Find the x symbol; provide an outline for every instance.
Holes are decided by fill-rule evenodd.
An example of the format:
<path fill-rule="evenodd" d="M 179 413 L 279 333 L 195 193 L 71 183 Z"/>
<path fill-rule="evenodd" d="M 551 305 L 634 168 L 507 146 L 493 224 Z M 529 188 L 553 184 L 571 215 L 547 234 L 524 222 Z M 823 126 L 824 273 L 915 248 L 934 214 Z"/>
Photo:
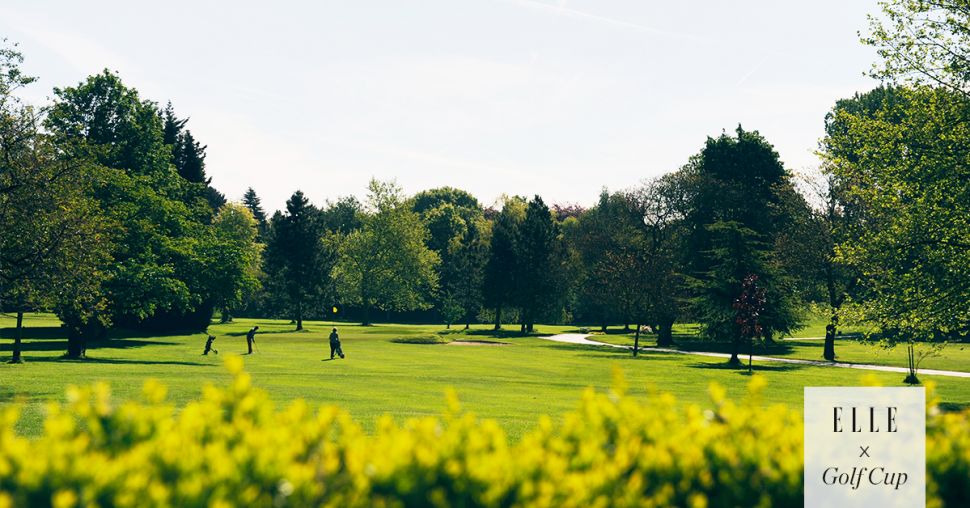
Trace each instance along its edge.
<path fill-rule="evenodd" d="M 864 456 L 866 457 L 870 457 L 868 453 L 869 446 L 864 446 L 866 447 L 860 446 L 861 451 L 860 458 Z"/>

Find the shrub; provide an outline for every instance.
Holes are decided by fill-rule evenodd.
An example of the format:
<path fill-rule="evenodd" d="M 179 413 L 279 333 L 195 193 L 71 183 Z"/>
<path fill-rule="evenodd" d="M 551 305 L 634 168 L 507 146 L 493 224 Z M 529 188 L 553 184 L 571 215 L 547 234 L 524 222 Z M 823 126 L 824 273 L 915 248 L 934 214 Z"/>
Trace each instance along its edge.
<path fill-rule="evenodd" d="M 495 421 L 479 419 L 461 409 L 452 393 L 444 416 L 409 419 L 401 423 L 383 416 L 369 435 L 341 409 L 327 405 L 315 410 L 299 399 L 278 410 L 263 391 L 253 388 L 238 356 L 226 360 L 234 378 L 226 388 L 206 387 L 201 397 L 179 409 L 165 400 L 165 387 L 147 381 L 142 401 L 114 403 L 105 384 L 69 390 L 67 406 L 51 404 L 41 437 L 25 438 L 14 431 L 19 406 L 9 405 L 0 410 L 0 506 L 619 506 L 799 506 L 802 501 L 802 421 L 799 412 L 781 404 L 763 408 L 759 396 L 765 380 L 753 377 L 748 398 L 738 404 L 726 399 L 724 390 L 713 385 L 711 408 L 680 404 L 670 395 L 653 395 L 646 403 L 624 396 L 620 381 L 609 395 L 584 391 L 578 408 L 558 421 L 543 416 L 536 429 L 512 445 Z M 964 506 L 970 490 L 970 426 L 967 413 L 929 416 L 927 453 L 930 505 Z"/>
<path fill-rule="evenodd" d="M 406 344 L 445 344 L 451 341 L 451 339 L 443 337 L 438 334 L 422 334 L 420 335 L 414 335 L 395 338 L 390 339 L 390 342 Z"/>

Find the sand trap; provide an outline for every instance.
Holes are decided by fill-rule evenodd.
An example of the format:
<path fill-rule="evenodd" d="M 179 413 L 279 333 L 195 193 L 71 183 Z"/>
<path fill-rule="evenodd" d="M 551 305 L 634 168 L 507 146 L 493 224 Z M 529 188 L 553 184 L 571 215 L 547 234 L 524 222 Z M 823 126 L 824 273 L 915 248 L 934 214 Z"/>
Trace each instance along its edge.
<path fill-rule="evenodd" d="M 487 341 L 452 341 L 446 345 L 465 346 L 506 346 L 510 344 L 506 343 Z"/>

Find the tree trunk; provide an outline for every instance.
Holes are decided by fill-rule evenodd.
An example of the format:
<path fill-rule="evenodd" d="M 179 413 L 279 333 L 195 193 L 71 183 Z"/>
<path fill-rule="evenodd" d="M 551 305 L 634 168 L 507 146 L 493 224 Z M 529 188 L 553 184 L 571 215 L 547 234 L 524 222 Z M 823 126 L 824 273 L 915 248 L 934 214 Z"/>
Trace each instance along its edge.
<path fill-rule="evenodd" d="M 604 323 L 602 324 L 601 325 L 601 331 L 606 334 L 608 325 Z"/>
<path fill-rule="evenodd" d="M 501 330 L 501 316 L 502 308 L 501 304 L 496 306 L 495 315 L 495 319 L 494 330 Z"/>
<path fill-rule="evenodd" d="M 633 356 L 636 357 L 638 356 L 638 351 L 641 325 L 638 323 L 636 327 L 635 336 L 635 341 L 633 349 Z"/>
<path fill-rule="evenodd" d="M 297 312 L 296 321 L 296 331 L 303 331 L 303 315 L 302 302 L 298 303 L 296 311 Z"/>
<path fill-rule="evenodd" d="M 228 323 L 232 322 L 232 318 L 230 309 L 228 307 L 224 307 L 222 310 L 221 315 L 221 323 Z"/>
<path fill-rule="evenodd" d="M 670 320 L 659 323 L 657 327 L 657 347 L 668 347 L 673 345 L 672 334 L 672 329 L 673 321 Z"/>
<path fill-rule="evenodd" d="M 446 329 L 450 329 L 450 322 L 448 323 L 446 323 Z"/>
<path fill-rule="evenodd" d="M 369 317 L 370 311 L 370 307 L 366 299 L 363 303 L 362 314 L 362 326 L 370 326 L 370 321 Z"/>
<path fill-rule="evenodd" d="M 908 354 L 908 367 L 909 373 L 904 380 L 905 383 L 915 385 L 920 384 L 917 374 L 915 359 L 914 343 L 910 341 L 907 348 Z"/>
<path fill-rule="evenodd" d="M 834 349 L 837 330 L 835 323 L 835 317 L 833 314 L 832 321 L 826 327 L 823 351 L 823 358 L 829 361 L 835 361 L 836 358 Z"/>
<path fill-rule="evenodd" d="M 737 336 L 732 342 L 732 347 L 731 356 L 728 362 L 731 365 L 741 365 L 741 361 L 739 360 L 740 340 Z"/>
<path fill-rule="evenodd" d="M 624 333 L 626 333 L 630 331 L 629 325 L 630 324 L 625 322 L 624 327 Z"/>
<path fill-rule="evenodd" d="M 23 320 L 24 312 L 17 310 L 16 329 L 13 349 L 11 363 L 22 363 L 22 340 Z"/>
<path fill-rule="evenodd" d="M 754 337 L 749 337 L 749 361 L 748 370 L 749 374 L 751 374 L 753 369 L 752 368 L 753 353 Z"/>

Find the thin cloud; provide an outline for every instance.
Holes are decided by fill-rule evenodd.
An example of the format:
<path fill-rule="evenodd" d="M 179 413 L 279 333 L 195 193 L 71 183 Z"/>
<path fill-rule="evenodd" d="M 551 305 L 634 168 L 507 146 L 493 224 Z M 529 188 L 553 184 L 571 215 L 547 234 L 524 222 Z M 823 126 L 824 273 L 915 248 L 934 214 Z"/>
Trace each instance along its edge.
<path fill-rule="evenodd" d="M 765 55 L 761 60 L 746 73 L 741 77 L 735 85 L 735 89 L 739 87 L 744 83 L 756 72 L 765 64 L 771 55 Z"/>

